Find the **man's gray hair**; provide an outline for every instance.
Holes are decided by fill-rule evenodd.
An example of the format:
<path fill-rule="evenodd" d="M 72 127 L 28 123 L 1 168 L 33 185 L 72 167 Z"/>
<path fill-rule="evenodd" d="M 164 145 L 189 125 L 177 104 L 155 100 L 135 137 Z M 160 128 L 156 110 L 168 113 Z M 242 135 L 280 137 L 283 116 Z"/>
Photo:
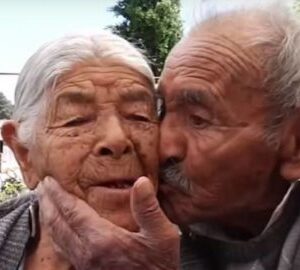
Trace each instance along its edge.
<path fill-rule="evenodd" d="M 122 38 L 108 32 L 102 32 L 94 34 L 79 34 L 63 37 L 51 42 L 47 43 L 31 56 L 21 71 L 15 91 L 15 107 L 12 119 L 20 123 L 18 137 L 25 144 L 29 144 L 34 136 L 34 130 L 36 121 L 39 115 L 43 112 L 46 94 L 46 92 L 54 88 L 59 77 L 72 69 L 75 64 L 89 61 L 95 59 L 106 61 L 107 60 L 111 62 L 129 67 L 147 78 L 154 88 L 154 79 L 153 74 L 146 60 L 140 52 L 131 44 Z"/>
<path fill-rule="evenodd" d="M 266 72 L 264 83 L 268 91 L 269 99 L 277 105 L 277 109 L 267 125 L 269 129 L 268 140 L 274 140 L 274 133 L 281 124 L 283 119 L 293 113 L 295 109 L 300 107 L 300 27 L 298 15 L 291 10 L 292 1 L 254 1 L 228 1 L 208 0 L 202 2 L 202 16 L 199 23 L 191 32 L 193 34 L 202 23 L 219 22 L 222 24 L 222 19 L 226 17 L 232 19 L 237 23 L 237 28 L 240 25 L 235 18 L 239 18 L 241 20 L 249 18 L 258 18 L 257 22 L 248 26 L 246 30 L 243 27 L 243 35 L 248 32 L 247 44 L 242 44 L 247 48 L 263 48 L 262 62 Z"/>

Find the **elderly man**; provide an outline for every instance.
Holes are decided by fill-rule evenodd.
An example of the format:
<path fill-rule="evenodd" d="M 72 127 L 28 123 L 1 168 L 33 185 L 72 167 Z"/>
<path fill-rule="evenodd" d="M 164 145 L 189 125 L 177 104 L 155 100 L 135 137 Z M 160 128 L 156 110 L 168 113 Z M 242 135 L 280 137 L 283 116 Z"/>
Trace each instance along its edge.
<path fill-rule="evenodd" d="M 51 195 L 51 190 L 58 186 L 71 197 L 79 199 L 84 203 L 75 205 L 87 215 L 80 218 L 82 224 L 98 217 L 125 230 L 136 232 L 142 226 L 146 234 L 151 233 L 151 226 L 148 231 L 134 218 L 130 209 L 130 190 L 135 194 L 132 204 L 138 209 L 148 202 L 149 193 L 153 203 L 157 184 L 158 160 L 158 126 L 153 75 L 143 56 L 131 45 L 123 39 L 108 33 L 101 34 L 69 36 L 50 42 L 37 51 L 28 61 L 22 71 L 16 89 L 16 100 L 13 120 L 5 123 L 2 129 L 3 138 L 13 151 L 19 163 L 26 185 L 31 189 L 39 188 L 38 194 L 42 204 L 37 203 L 36 193 L 31 193 L 19 199 L 7 202 L 0 206 L 0 270 L 31 269 L 90 269 L 94 264 L 83 260 L 74 266 L 67 256 L 73 252 L 86 259 L 91 258 L 96 250 L 90 247 L 86 248 L 81 245 L 86 243 L 84 237 L 75 234 L 71 242 L 75 244 L 66 252 L 60 252 L 51 235 L 56 234 L 62 242 L 70 235 L 70 228 L 64 223 L 55 228 L 55 220 L 59 220 L 59 216 L 51 207 L 51 203 L 57 206 L 69 197 Z M 157 211 L 167 226 L 172 226 L 161 211 Z M 179 241 L 177 230 L 173 226 L 173 233 L 178 240 L 172 244 L 178 245 Z M 94 240 L 95 245 L 102 241 L 98 235 Z M 158 238 L 158 246 L 165 240 Z M 69 218 L 77 217 L 70 213 Z M 103 253 L 100 258 L 108 255 Z M 47 208 L 42 207 L 47 202 Z M 49 190 L 45 187 L 50 184 Z M 51 219 L 51 224 L 47 223 Z"/>
<path fill-rule="evenodd" d="M 284 8 L 272 6 L 265 9 L 253 8 L 225 12 L 208 18 L 195 27 L 170 53 L 161 78 L 159 88 L 165 99 L 161 128 L 161 142 L 162 182 L 160 186 L 161 205 L 170 219 L 183 229 L 181 269 L 272 270 L 300 269 L 300 188 L 297 181 L 300 176 L 300 115 L 299 111 L 300 67 L 300 28 L 294 17 Z M 179 265 L 170 264 L 167 268 L 157 265 L 158 260 L 164 261 L 171 254 L 176 255 L 176 245 L 170 239 L 174 238 L 171 225 L 165 222 L 154 199 L 142 210 L 149 218 L 142 218 L 132 204 L 133 215 L 146 227 L 153 225 L 151 234 L 147 234 L 147 244 L 141 249 L 139 234 L 130 233 L 98 218 L 90 219 L 89 225 L 80 226 L 78 220 L 84 215 L 76 205 L 76 199 L 69 198 L 57 207 L 53 207 L 54 211 L 60 212 L 63 220 L 80 235 L 90 239 L 86 248 L 92 246 L 97 252 L 88 259 L 70 251 L 69 256 L 74 265 L 81 260 L 98 262 L 98 266 L 107 266 L 93 269 L 107 269 L 121 261 L 125 264 L 123 269 L 178 269 Z M 60 249 L 69 250 L 73 242 L 71 233 L 67 243 L 60 242 Z M 113 242 L 113 254 L 103 259 L 97 256 L 110 248 Z M 51 192 L 61 196 L 65 193 L 59 186 Z M 165 240 L 164 245 L 157 246 L 158 236 Z M 94 245 L 91 239 L 98 237 L 103 240 Z M 77 217 L 70 220 L 70 212 Z M 103 242 L 104 231 L 107 236 Z M 132 192 L 132 201 L 136 193 Z M 162 219 L 162 226 L 157 225 Z M 117 236 L 111 235 L 112 230 Z M 53 234 L 54 239 L 59 238 Z"/>
<path fill-rule="evenodd" d="M 300 27 L 288 11 L 280 7 L 273 7 L 268 11 L 253 9 L 228 12 L 208 19 L 192 30 L 190 34 L 175 47 L 168 58 L 161 79 L 160 88 L 165 98 L 165 111 L 161 127 L 161 158 L 163 166 L 162 174 L 164 181 L 161 185 L 162 199 L 162 206 L 169 218 L 181 226 L 183 230 L 182 253 L 182 269 L 300 269 L 300 263 L 300 207 L 300 187 L 297 182 L 300 177 L 300 150 L 299 146 L 300 132 L 299 92 L 300 88 Z"/>

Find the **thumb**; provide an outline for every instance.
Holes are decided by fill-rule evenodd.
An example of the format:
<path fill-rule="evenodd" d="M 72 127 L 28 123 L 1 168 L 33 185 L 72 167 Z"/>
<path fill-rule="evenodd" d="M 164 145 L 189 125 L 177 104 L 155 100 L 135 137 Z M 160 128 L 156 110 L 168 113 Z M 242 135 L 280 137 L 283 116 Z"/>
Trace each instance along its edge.
<path fill-rule="evenodd" d="M 154 188 L 149 178 L 145 177 L 140 177 L 135 183 L 132 189 L 130 202 L 131 204 L 131 209 L 134 218 L 137 223 L 141 229 L 144 233 L 152 234 L 152 236 L 158 236 L 162 234 L 167 230 L 173 228 L 173 224 L 167 218 L 160 207 L 155 193 Z"/>

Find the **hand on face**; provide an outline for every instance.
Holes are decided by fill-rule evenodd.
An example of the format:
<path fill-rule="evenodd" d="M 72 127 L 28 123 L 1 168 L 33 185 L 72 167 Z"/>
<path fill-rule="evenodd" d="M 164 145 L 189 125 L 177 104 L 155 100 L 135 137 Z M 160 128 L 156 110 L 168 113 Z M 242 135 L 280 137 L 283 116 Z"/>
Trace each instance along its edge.
<path fill-rule="evenodd" d="M 135 183 L 131 191 L 130 200 L 132 214 L 140 229 L 139 233 L 133 233 L 126 230 L 113 224 L 109 221 L 101 217 L 84 201 L 66 192 L 54 179 L 48 177 L 39 184 L 38 190 L 40 206 L 41 222 L 48 228 L 49 232 L 55 243 L 74 267 L 81 270 L 106 269 L 112 270 L 117 269 L 179 269 L 179 235 L 178 230 L 166 217 L 160 208 L 151 182 L 145 177 L 139 178 Z"/>

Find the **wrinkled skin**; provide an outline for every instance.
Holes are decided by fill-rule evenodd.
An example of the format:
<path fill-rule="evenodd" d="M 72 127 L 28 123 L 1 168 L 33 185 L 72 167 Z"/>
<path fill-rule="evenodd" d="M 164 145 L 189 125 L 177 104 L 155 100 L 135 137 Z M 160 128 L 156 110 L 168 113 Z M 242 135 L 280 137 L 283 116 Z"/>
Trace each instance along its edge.
<path fill-rule="evenodd" d="M 60 78 L 54 90 L 49 92 L 47 98 L 47 108 L 45 114 L 41 116 L 37 124 L 36 142 L 28 152 L 28 159 L 33 169 L 25 168 L 29 172 L 26 177 L 31 183 L 31 188 L 35 187 L 39 181 L 48 175 L 56 179 L 65 190 L 86 201 L 100 215 L 120 226 L 132 230 L 137 229 L 129 208 L 129 199 L 130 189 L 122 187 L 114 188 L 118 185 L 132 185 L 137 178 L 143 175 L 148 176 L 157 186 L 157 153 L 158 131 L 153 90 L 149 82 L 142 76 L 126 67 L 107 63 L 92 62 L 75 66 L 72 71 Z"/>
<path fill-rule="evenodd" d="M 50 95 L 50 108 L 46 116 L 47 120 L 43 129 L 39 129 L 37 148 L 32 151 L 35 160 L 40 160 L 36 167 L 40 169 L 40 177 L 50 175 L 57 179 L 65 190 L 85 200 L 100 215 L 123 227 L 130 229 L 135 229 L 129 207 L 129 189 L 114 189 L 109 186 L 122 181 L 135 181 L 139 176 L 146 175 L 157 185 L 157 146 L 158 132 L 152 88 L 143 77 L 127 68 L 120 66 L 112 66 L 108 65 L 104 66 L 89 65 L 76 67 L 74 71 L 61 78 L 53 94 Z M 36 159 L 37 153 L 41 153 L 41 159 Z"/>
<path fill-rule="evenodd" d="M 137 180 L 131 190 L 131 210 L 135 220 L 141 230 L 135 234 L 113 224 L 104 218 L 100 217 L 93 209 L 82 200 L 67 192 L 59 186 L 58 182 L 48 177 L 38 187 L 40 198 L 40 205 L 42 209 L 42 218 L 49 229 L 55 244 L 76 269 L 81 270 L 117 270 L 121 269 L 134 270 L 140 269 L 159 270 L 175 270 L 179 269 L 179 232 L 177 227 L 171 224 L 159 206 L 152 184 L 148 178 L 142 177 Z"/>
<path fill-rule="evenodd" d="M 266 125 L 276 106 L 268 102 L 260 83 L 265 74 L 258 62 L 259 51 L 245 49 L 239 42 L 245 38 L 237 35 L 245 32 L 235 25 L 230 26 L 223 24 L 193 34 L 184 40 L 171 52 L 162 75 L 159 87 L 165 97 L 166 109 L 161 128 L 161 159 L 163 167 L 177 166 L 176 173 L 163 174 L 164 182 L 160 188 L 162 204 L 168 215 L 175 221 L 184 226 L 197 221 L 214 221 L 247 237 L 256 233 L 261 229 L 288 187 L 288 182 L 299 177 L 299 120 L 296 115 L 285 122 L 276 135 L 279 147 L 275 148 L 265 140 Z M 78 269 L 104 269 L 179 269 L 178 260 L 178 238 L 172 225 L 164 216 L 158 205 L 153 192 L 147 197 L 145 182 L 139 184 L 140 179 L 131 190 L 131 211 L 140 229 L 138 233 L 129 232 L 94 214 L 94 210 L 77 197 L 71 196 L 57 185 L 52 185 L 50 190 L 48 181 L 41 182 L 42 198 L 61 196 L 66 198 L 61 205 L 54 201 L 42 202 L 44 210 L 48 204 L 55 214 L 44 218 L 45 222 L 52 223 L 51 231 L 64 228 L 64 241 L 53 232 L 53 239 Z M 79 253 L 72 250 L 71 246 L 77 246 L 79 250 L 93 250 L 84 258 L 80 258 Z M 106 256 L 100 257 L 114 246 L 114 257 Z"/>
<path fill-rule="evenodd" d="M 6 142 L 13 150 L 20 165 L 26 183 L 32 190 L 38 185 L 40 208 L 40 230 L 38 240 L 26 254 L 25 269 L 76 269 L 81 270 L 104 269 L 177 269 L 179 262 L 179 237 L 178 230 L 166 217 L 160 208 L 156 198 L 158 157 L 158 127 L 153 88 L 146 78 L 126 67 L 102 62 L 90 62 L 76 66 L 68 73 L 60 78 L 54 90 L 48 92 L 46 109 L 39 116 L 34 144 L 29 147 L 22 144 L 17 137 L 18 125 L 12 121 L 8 122 L 3 126 L 2 134 Z M 147 176 L 145 181 L 136 182 L 139 176 Z M 43 182 L 45 177 L 50 180 Z M 110 237 L 116 238 L 113 242 Z M 111 257 L 106 255 L 115 254 Z"/>
<path fill-rule="evenodd" d="M 283 161 L 284 151 L 289 147 L 291 137 L 295 135 L 295 125 L 291 121 L 284 124 L 277 137 L 280 146 L 278 149 L 267 140 L 267 126 L 277 107 L 269 101 L 262 86 L 265 71 L 259 60 L 261 51 L 256 48 L 246 49 L 242 42 L 241 31 L 230 22 L 222 22 L 222 26 L 213 28 L 207 25 L 178 44 L 169 55 L 161 77 L 159 87 L 165 99 L 165 111 L 161 126 L 161 139 L 160 144 L 161 160 L 164 170 L 160 193 L 163 207 L 172 221 L 183 226 L 203 221 L 215 222 L 232 233 L 242 237 L 251 237 L 263 229 L 271 214 L 282 198 L 292 180 L 296 179 L 289 176 L 282 170 L 292 157 L 291 151 L 287 159 Z M 289 131 L 291 136 L 285 136 Z"/>

